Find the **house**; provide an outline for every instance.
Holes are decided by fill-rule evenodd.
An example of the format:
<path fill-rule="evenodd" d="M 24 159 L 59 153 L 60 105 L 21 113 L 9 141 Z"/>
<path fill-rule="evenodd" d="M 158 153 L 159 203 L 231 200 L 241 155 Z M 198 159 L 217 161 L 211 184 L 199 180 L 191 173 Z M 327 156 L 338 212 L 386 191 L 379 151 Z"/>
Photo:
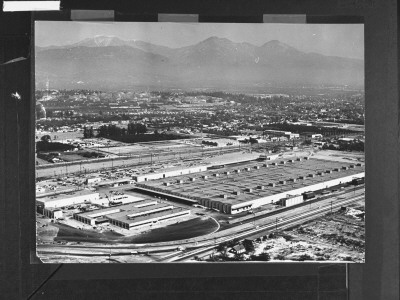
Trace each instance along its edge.
<path fill-rule="evenodd" d="M 233 247 L 232 246 L 232 250 L 235 254 L 239 254 L 247 252 L 246 251 L 245 247 L 244 246 L 240 244 L 241 245 L 237 245 Z"/>

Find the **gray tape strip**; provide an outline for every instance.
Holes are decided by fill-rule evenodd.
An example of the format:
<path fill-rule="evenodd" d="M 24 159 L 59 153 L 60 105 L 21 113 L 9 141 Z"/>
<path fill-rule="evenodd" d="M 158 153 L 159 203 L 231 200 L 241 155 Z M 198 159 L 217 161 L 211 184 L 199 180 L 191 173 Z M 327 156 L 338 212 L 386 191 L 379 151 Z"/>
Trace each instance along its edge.
<path fill-rule="evenodd" d="M 71 10 L 71 20 L 74 21 L 114 21 L 114 10 Z"/>
<path fill-rule="evenodd" d="M 158 22 L 198 22 L 199 18 L 198 14 L 158 14 Z"/>
<path fill-rule="evenodd" d="M 287 15 L 276 15 L 264 14 L 263 17 L 263 22 L 266 23 L 306 23 L 306 15 L 299 14 Z"/>

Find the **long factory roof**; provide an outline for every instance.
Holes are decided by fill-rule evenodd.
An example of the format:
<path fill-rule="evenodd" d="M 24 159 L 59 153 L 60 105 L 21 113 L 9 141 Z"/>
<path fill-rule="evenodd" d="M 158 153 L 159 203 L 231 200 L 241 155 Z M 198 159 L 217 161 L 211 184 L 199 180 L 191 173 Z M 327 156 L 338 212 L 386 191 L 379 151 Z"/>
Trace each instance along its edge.
<path fill-rule="evenodd" d="M 145 203 L 146 202 L 150 203 L 155 201 L 153 200 L 144 200 L 136 202 L 122 205 L 105 208 L 79 213 L 79 215 L 84 217 L 91 218 L 91 215 L 95 215 L 101 213 L 104 215 L 111 216 L 111 215 L 116 216 L 119 214 L 123 215 L 127 216 L 126 215 L 139 212 L 150 211 L 154 209 L 164 207 L 170 206 L 172 205 L 164 204 L 158 204 L 141 207 L 137 207 L 137 206 Z M 114 211 L 118 210 L 118 212 Z M 109 213 L 106 212 L 111 212 Z"/>
<path fill-rule="evenodd" d="M 60 200 L 62 199 L 73 198 L 87 195 L 98 194 L 97 192 L 93 192 L 89 190 L 84 189 L 82 190 L 77 190 L 64 193 L 61 193 L 45 196 L 37 199 L 37 201 L 42 202 L 48 202 Z"/>
<path fill-rule="evenodd" d="M 189 211 L 191 210 L 187 209 L 183 209 L 185 208 L 175 208 L 158 212 L 156 212 L 150 215 L 134 217 L 135 218 L 128 219 L 127 214 L 123 214 L 115 216 L 114 215 L 106 216 L 110 219 L 130 224 L 133 223 L 141 222 L 145 220 L 150 220 L 175 214 L 180 212 Z"/>
<path fill-rule="evenodd" d="M 156 188 L 172 195 L 177 193 L 189 197 L 209 198 L 210 199 L 235 204 L 273 195 L 316 184 L 323 182 L 357 174 L 364 172 L 364 165 L 357 162 L 351 162 L 351 163 L 317 159 L 311 159 L 298 161 L 295 157 L 290 159 L 278 159 L 273 161 L 255 162 L 250 162 L 246 165 L 234 166 L 236 165 L 229 166 L 219 169 L 202 172 L 146 182 L 144 186 Z M 309 174 L 314 174 L 316 177 L 309 177 Z M 240 191 L 239 195 L 234 194 L 235 191 Z M 258 186 L 263 186 L 265 189 L 259 189 Z M 236 173 L 236 169 L 240 169 L 240 173 Z M 276 186 L 268 186 L 273 182 Z M 163 184 L 169 182 L 169 187 Z M 284 184 L 279 182 L 283 180 L 286 181 Z M 329 169 L 333 173 L 326 173 Z M 323 176 L 317 174 L 322 171 Z M 342 167 L 348 167 L 348 170 L 343 169 Z M 227 198 L 220 197 L 225 194 Z M 268 168 L 263 165 L 268 163 Z M 340 171 L 334 171 L 337 167 Z M 287 162 L 284 164 L 280 163 L 283 161 Z M 203 176 L 209 177 L 205 180 Z M 190 178 L 196 179 L 192 182 Z M 245 168 L 250 168 L 249 172 Z M 229 171 L 229 175 L 224 173 Z M 290 180 L 295 178 L 295 182 Z M 301 175 L 305 178 L 300 179 Z M 353 168 L 349 168 L 352 164 Z M 214 174 L 218 174 L 217 178 Z M 180 179 L 183 183 L 179 183 Z M 252 191 L 248 191 L 249 187 Z"/>

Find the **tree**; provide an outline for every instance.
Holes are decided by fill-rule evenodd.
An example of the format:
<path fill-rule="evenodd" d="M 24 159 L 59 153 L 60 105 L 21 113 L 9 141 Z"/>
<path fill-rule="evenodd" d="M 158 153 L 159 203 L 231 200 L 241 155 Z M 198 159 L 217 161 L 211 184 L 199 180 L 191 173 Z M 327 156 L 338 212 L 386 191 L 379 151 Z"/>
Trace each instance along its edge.
<path fill-rule="evenodd" d="M 234 259 L 237 261 L 243 261 L 244 257 L 244 254 L 242 253 L 235 253 Z"/>
<path fill-rule="evenodd" d="M 51 139 L 50 135 L 45 135 L 41 137 L 41 141 L 42 141 L 47 143 L 51 141 Z"/>
<path fill-rule="evenodd" d="M 245 246 L 246 252 L 254 252 L 255 250 L 255 248 L 253 242 L 250 240 L 244 240 L 243 243 L 244 248 Z"/>
<path fill-rule="evenodd" d="M 228 246 L 227 242 L 224 242 L 222 243 L 217 246 L 217 251 L 219 252 L 223 252 L 224 250 L 228 248 Z"/>
<path fill-rule="evenodd" d="M 258 260 L 263 261 L 269 261 L 271 258 L 269 254 L 265 252 L 261 253 L 258 257 Z"/>
<path fill-rule="evenodd" d="M 92 125 L 91 128 L 89 130 L 89 138 L 93 138 L 94 136 L 94 130 Z"/>
<path fill-rule="evenodd" d="M 88 130 L 86 126 L 85 125 L 83 133 L 84 137 L 84 138 L 88 138 L 89 136 Z"/>

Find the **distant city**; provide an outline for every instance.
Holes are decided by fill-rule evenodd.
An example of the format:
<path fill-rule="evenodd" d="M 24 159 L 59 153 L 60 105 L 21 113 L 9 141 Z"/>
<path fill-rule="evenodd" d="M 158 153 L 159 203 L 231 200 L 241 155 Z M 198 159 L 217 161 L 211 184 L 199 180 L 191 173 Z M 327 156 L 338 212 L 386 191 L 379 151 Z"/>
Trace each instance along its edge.
<path fill-rule="evenodd" d="M 144 42 L 105 36 L 85 39 L 72 45 L 36 47 L 36 176 L 37 252 L 40 259 L 47 263 L 92 263 L 270 261 L 339 261 L 365 262 L 365 197 L 364 114 L 363 61 L 303 52 L 276 40 L 257 46 L 247 43 L 235 43 L 225 38 L 211 37 L 194 45 L 174 49 Z"/>

